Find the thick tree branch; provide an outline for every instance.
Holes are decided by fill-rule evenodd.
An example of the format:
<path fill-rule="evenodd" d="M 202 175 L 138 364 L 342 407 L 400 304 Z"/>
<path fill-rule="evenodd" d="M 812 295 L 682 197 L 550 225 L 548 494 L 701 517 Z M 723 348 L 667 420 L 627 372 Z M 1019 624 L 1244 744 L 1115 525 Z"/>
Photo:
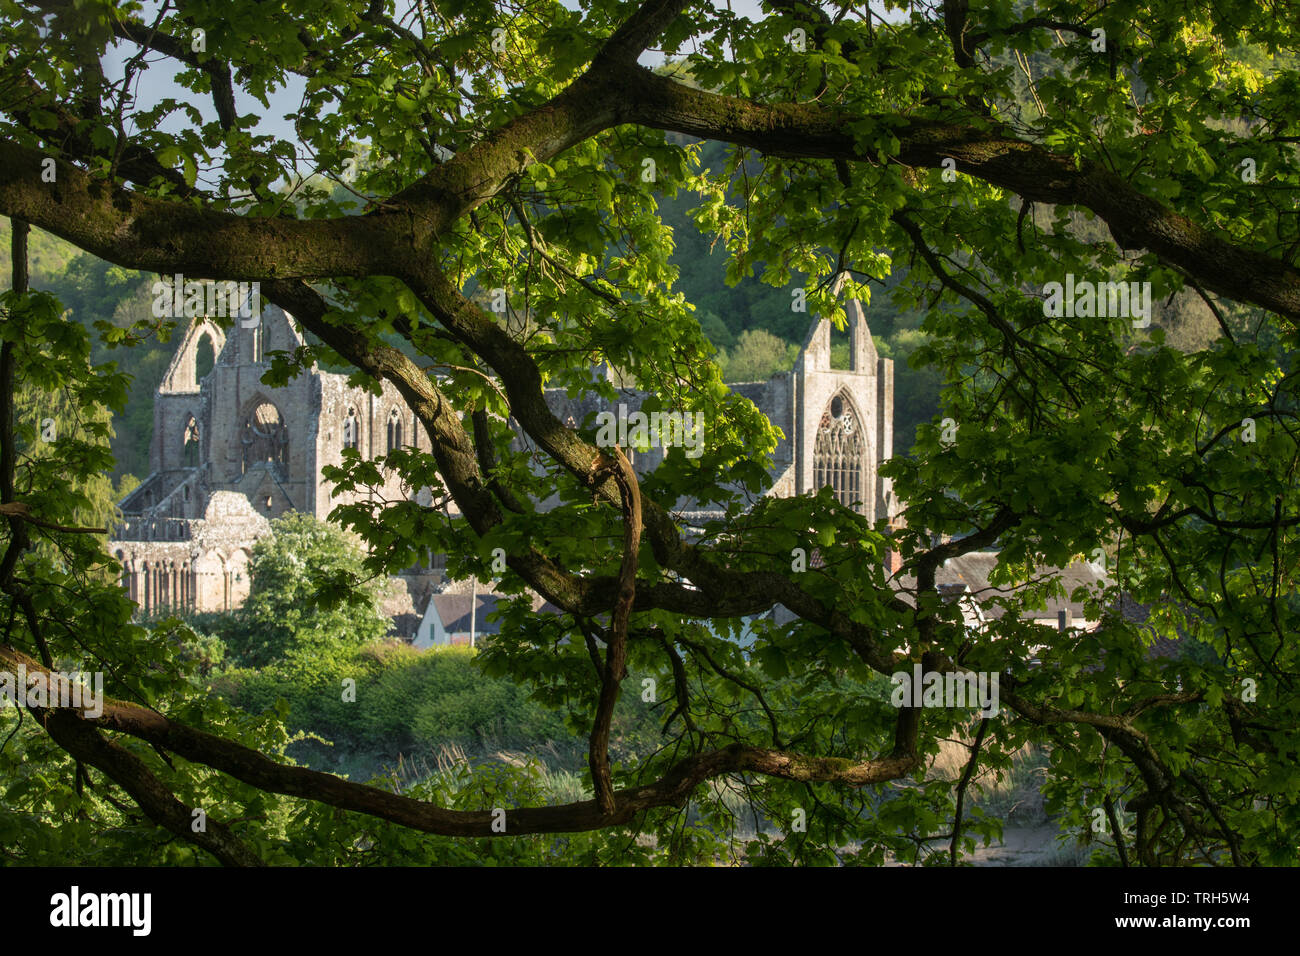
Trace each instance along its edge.
<path fill-rule="evenodd" d="M 1278 259 L 1230 242 L 1151 197 L 1093 160 L 1078 161 L 1015 137 L 987 119 L 946 121 L 879 115 L 871 119 L 898 139 L 901 147 L 891 160 L 910 166 L 939 168 L 945 158 L 956 159 L 959 170 L 1033 201 L 1091 209 L 1106 222 L 1121 249 L 1147 249 L 1196 277 L 1204 286 L 1230 298 L 1258 305 L 1300 322 L 1300 271 Z M 743 145 L 780 156 L 856 160 L 873 159 L 848 130 L 865 118 L 806 104 L 759 104 L 691 88 L 637 67 L 626 71 L 627 106 L 623 111 L 632 123 Z"/>
<path fill-rule="evenodd" d="M 251 220 L 106 189 L 71 167 L 59 166 L 59 187 L 41 181 L 40 153 L 0 140 L 0 212 L 22 217 L 112 262 L 165 273 L 180 270 L 199 276 L 245 279 L 392 274 L 389 265 L 400 255 L 428 260 L 435 240 L 453 221 L 494 196 L 513 175 L 614 124 L 628 122 L 746 145 L 779 155 L 858 160 L 873 156 L 846 128 L 862 118 L 813 105 L 759 104 L 695 90 L 637 66 L 595 68 L 550 102 L 510 122 L 367 215 L 333 220 Z M 1262 306 L 1295 321 L 1300 320 L 1300 271 L 1273 257 L 1230 243 L 1090 160 L 1080 162 L 1011 136 L 984 119 L 944 121 L 883 116 L 869 117 L 899 140 L 898 163 L 936 168 L 951 156 L 964 172 L 1038 202 L 1075 205 L 1093 210 L 1107 223 L 1122 249 L 1147 248 L 1221 295 Z M 409 227 L 403 239 L 396 223 Z M 405 206 L 407 216 L 393 218 Z"/>
<path fill-rule="evenodd" d="M 688 0 L 646 0 L 637 11 L 622 24 L 608 39 L 597 56 L 596 63 L 634 63 L 639 55 L 656 40 L 688 4 Z"/>
<path fill-rule="evenodd" d="M 121 787 L 155 824 L 209 852 L 226 866 L 261 866 L 265 863 L 224 824 L 205 813 L 202 826 L 197 829 L 194 809 L 180 802 L 175 796 L 140 759 L 120 745 L 108 740 L 89 722 L 78 718 L 74 711 L 66 710 L 32 708 L 32 713 L 59 746 L 80 762 L 97 768 Z"/>
<path fill-rule="evenodd" d="M 601 679 L 601 690 L 589 742 L 589 761 L 597 803 L 605 813 L 612 814 L 616 809 L 609 757 L 610 729 L 622 682 L 625 678 L 629 620 L 636 594 L 636 574 L 641 536 L 642 516 L 640 489 L 635 473 L 622 449 L 615 445 L 612 456 L 606 456 L 596 470 L 611 473 L 621 492 L 624 530 L 623 555 L 619 579 L 619 590 L 607 636 L 607 648 Z"/>

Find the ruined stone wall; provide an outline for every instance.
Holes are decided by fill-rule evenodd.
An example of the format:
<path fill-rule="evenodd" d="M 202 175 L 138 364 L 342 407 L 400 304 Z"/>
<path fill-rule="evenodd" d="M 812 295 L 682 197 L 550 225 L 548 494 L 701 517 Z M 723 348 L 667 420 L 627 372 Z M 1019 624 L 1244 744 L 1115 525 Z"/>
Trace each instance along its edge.
<path fill-rule="evenodd" d="M 248 594 L 250 581 L 247 569 L 253 543 L 271 530 L 267 519 L 256 512 L 246 498 L 236 493 L 220 491 L 211 496 L 202 519 L 145 519 L 124 530 L 135 535 L 162 535 L 154 538 L 118 538 L 108 543 L 109 552 L 123 565 L 123 582 L 131 598 L 147 613 L 167 610 L 222 611 L 241 606 Z"/>
<path fill-rule="evenodd" d="M 271 388 L 260 381 L 269 367 L 269 353 L 274 350 L 291 351 L 305 343 L 280 310 L 270 306 L 263 314 L 259 325 L 249 329 L 236 322 L 213 369 L 204 384 L 207 442 L 205 463 L 210 490 L 231 490 L 245 495 L 260 512 L 272 518 L 290 510 L 307 510 L 315 485 L 314 436 L 319 398 L 314 374 L 299 375 L 282 388 Z"/>
<path fill-rule="evenodd" d="M 226 333 L 201 319 L 192 324 L 157 393 L 150 476 L 122 504 L 125 519 L 109 550 L 123 562 L 125 586 L 146 611 L 176 606 L 216 612 L 240 606 L 248 593 L 247 565 L 253 541 L 270 530 L 267 520 L 289 511 L 307 512 L 324 521 L 337 505 L 359 501 L 431 500 L 427 489 L 407 489 L 390 471 L 382 487 L 334 495 L 322 469 L 341 464 L 347 434 L 366 460 L 384 457 L 393 443 L 431 451 L 431 441 L 393 385 L 383 381 L 378 394 L 348 383 L 347 375 L 312 370 L 273 390 L 261 382 L 273 350 L 293 351 L 305 342 L 280 309 L 268 306 L 254 328 L 237 321 Z M 786 496 L 814 490 L 813 451 L 820 423 L 837 395 L 851 406 L 867 446 L 863 471 L 864 510 L 870 519 L 888 514 L 887 483 L 878 477 L 878 462 L 892 454 L 893 362 L 878 357 L 860 306 L 848 303 L 852 369 L 831 370 L 829 321 L 815 321 L 795 369 L 762 382 L 734 384 L 734 390 L 753 402 L 783 434 L 773 457 L 773 495 Z M 420 617 L 443 566 L 437 555 L 429 568 L 413 569 L 400 580 L 389 603 L 400 633 Z M 547 390 L 546 399 L 556 417 L 577 428 L 607 406 L 593 394 L 572 400 L 561 390 Z M 202 382 L 196 382 L 196 353 L 205 334 L 217 349 L 215 365 Z M 642 475 L 662 462 L 662 449 L 635 454 L 634 466 Z M 610 410 L 622 402 L 630 413 L 639 410 L 647 394 L 625 388 Z M 187 452 L 185 439 L 192 423 L 198 431 L 197 449 Z M 705 422 L 704 442 L 707 448 L 711 423 Z"/>
<path fill-rule="evenodd" d="M 894 364 L 892 359 L 879 358 L 877 364 L 877 414 L 878 442 L 876 452 L 876 462 L 884 462 L 893 456 L 894 386 Z M 892 524 L 900 510 L 898 503 L 893 499 L 892 480 L 877 475 L 877 491 L 876 518 L 886 518 Z"/>
<path fill-rule="evenodd" d="M 214 359 L 219 356 L 225 344 L 225 333 L 213 323 L 200 319 L 194 321 L 186 331 L 180 347 L 170 363 L 156 394 L 154 409 L 154 429 L 151 444 L 150 463 L 152 473 L 164 473 L 194 466 L 207 459 L 207 431 L 203 426 L 206 414 L 204 404 L 207 399 L 198 376 L 197 353 L 205 346 L 211 348 Z M 187 448 L 186 436 L 195 434 L 199 440 Z"/>
<path fill-rule="evenodd" d="M 346 430 L 354 427 L 356 446 L 366 460 L 388 455 L 390 434 L 400 448 L 413 446 L 428 453 L 432 447 L 429 437 L 395 387 L 387 381 L 382 382 L 382 394 L 377 396 L 362 388 L 348 385 L 348 375 L 318 371 L 314 376 L 318 383 L 318 408 L 315 413 L 314 470 L 310 513 L 323 520 L 340 504 L 364 500 L 398 500 L 411 497 L 411 490 L 404 488 L 395 474 L 385 471 L 385 484 L 372 490 L 349 491 L 337 497 L 332 494 L 333 486 L 322 474 L 323 467 L 342 465 Z M 399 427 L 390 432 L 390 421 Z"/>

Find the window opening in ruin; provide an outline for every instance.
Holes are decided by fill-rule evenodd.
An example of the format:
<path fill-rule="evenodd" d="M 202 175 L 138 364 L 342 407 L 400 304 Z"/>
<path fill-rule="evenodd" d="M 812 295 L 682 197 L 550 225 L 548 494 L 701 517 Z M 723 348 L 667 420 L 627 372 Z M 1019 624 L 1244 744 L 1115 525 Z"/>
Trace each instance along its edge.
<path fill-rule="evenodd" d="M 257 324 L 252 330 L 252 362 L 257 363 L 263 362 L 265 358 L 265 325 L 259 320 Z"/>
<path fill-rule="evenodd" d="M 183 439 L 182 458 L 183 467 L 196 467 L 199 463 L 199 427 L 195 418 L 191 415 L 186 422 Z"/>
<path fill-rule="evenodd" d="M 348 407 L 343 424 L 343 448 L 359 448 L 359 422 L 355 408 Z"/>
<path fill-rule="evenodd" d="M 863 469 L 865 461 L 865 449 L 860 421 L 846 398 L 841 393 L 832 398 L 820 421 L 814 445 L 814 487 L 819 489 L 830 485 L 839 503 L 861 510 L 863 498 Z"/>
<path fill-rule="evenodd" d="M 402 443 L 402 424 L 400 412 L 395 408 L 390 411 L 387 426 L 387 451 L 391 453 L 401 447 Z"/>
<path fill-rule="evenodd" d="M 853 362 L 852 349 L 852 325 L 846 322 L 846 327 L 843 331 L 837 328 L 831 321 L 829 332 L 830 351 L 829 358 L 829 367 L 833 370 L 851 370 Z"/>
<path fill-rule="evenodd" d="M 195 353 L 195 385 L 200 384 L 203 378 L 210 373 L 215 363 L 215 347 L 210 334 L 204 332 L 197 342 Z"/>
<path fill-rule="evenodd" d="M 258 464 L 269 464 L 280 480 L 286 480 L 288 473 L 288 437 L 287 428 L 275 406 L 264 401 L 256 407 L 243 423 L 241 436 L 242 454 L 242 473 L 247 473 L 250 468 Z"/>

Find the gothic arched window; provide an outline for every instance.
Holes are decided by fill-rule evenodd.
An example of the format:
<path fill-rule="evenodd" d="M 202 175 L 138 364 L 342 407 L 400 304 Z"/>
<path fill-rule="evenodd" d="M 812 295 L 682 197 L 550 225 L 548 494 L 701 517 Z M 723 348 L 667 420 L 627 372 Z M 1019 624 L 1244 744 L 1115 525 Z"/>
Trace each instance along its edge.
<path fill-rule="evenodd" d="M 862 432 L 863 426 L 847 398 L 842 393 L 835 396 L 822 416 L 815 440 L 813 459 L 815 489 L 831 486 L 840 504 L 860 509 L 865 497 L 864 489 L 865 444 Z"/>
<path fill-rule="evenodd" d="M 355 408 L 349 407 L 346 411 L 342 429 L 343 441 L 343 448 L 359 448 L 359 420 Z"/>
<path fill-rule="evenodd" d="M 186 423 L 183 438 L 182 463 L 184 467 L 196 467 L 199 463 L 199 427 L 195 418 L 191 414 Z"/>
<path fill-rule="evenodd" d="M 390 411 L 387 424 L 387 452 L 391 453 L 401 447 L 402 443 L 402 426 L 401 413 L 395 408 Z"/>
<path fill-rule="evenodd" d="M 195 384 L 199 385 L 204 377 L 209 374 L 215 363 L 216 351 L 212 336 L 208 332 L 204 332 L 196 343 L 195 356 Z"/>
<path fill-rule="evenodd" d="M 241 438 L 243 469 L 244 474 L 255 464 L 270 463 L 283 480 L 288 475 L 288 438 L 287 429 L 277 408 L 268 402 L 261 402 L 244 421 Z"/>

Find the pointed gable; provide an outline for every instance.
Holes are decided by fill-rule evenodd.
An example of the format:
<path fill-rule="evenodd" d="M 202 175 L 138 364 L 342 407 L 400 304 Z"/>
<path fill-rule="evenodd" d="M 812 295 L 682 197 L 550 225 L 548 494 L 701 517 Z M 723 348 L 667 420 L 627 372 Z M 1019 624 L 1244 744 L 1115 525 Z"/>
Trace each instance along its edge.
<path fill-rule="evenodd" d="M 268 361 L 268 354 L 273 351 L 292 351 L 306 343 L 294 324 L 291 316 L 275 305 L 265 305 L 257 321 L 250 319 L 236 319 L 225 338 L 225 345 L 217 359 L 218 364 L 228 366 L 258 364 Z"/>
<path fill-rule="evenodd" d="M 197 370 L 198 353 L 205 337 L 210 341 L 214 359 L 221 354 L 226 342 L 226 335 L 215 323 L 204 317 L 195 317 L 191 322 L 179 347 L 168 368 L 158 389 L 159 394 L 196 393 L 200 391 Z"/>

